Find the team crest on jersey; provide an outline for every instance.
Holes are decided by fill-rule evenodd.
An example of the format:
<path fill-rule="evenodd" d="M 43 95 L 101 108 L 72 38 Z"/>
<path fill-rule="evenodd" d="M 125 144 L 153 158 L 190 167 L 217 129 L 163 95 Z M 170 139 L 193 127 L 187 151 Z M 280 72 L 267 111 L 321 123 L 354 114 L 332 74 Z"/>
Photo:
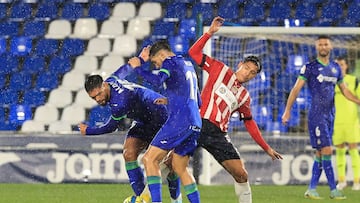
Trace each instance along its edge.
<path fill-rule="evenodd" d="M 303 68 L 300 69 L 300 74 L 304 74 L 306 70 L 306 66 L 305 65 L 301 67 Z"/>
<path fill-rule="evenodd" d="M 225 94 L 226 90 L 226 88 L 225 87 L 221 87 L 220 86 L 219 91 L 221 94 Z"/>
<path fill-rule="evenodd" d="M 232 87 L 231 87 L 230 91 L 235 95 L 238 93 L 239 89 L 239 88 L 234 86 Z"/>
<path fill-rule="evenodd" d="M 331 70 L 332 73 L 336 74 L 337 72 L 337 70 L 334 66 Z"/>

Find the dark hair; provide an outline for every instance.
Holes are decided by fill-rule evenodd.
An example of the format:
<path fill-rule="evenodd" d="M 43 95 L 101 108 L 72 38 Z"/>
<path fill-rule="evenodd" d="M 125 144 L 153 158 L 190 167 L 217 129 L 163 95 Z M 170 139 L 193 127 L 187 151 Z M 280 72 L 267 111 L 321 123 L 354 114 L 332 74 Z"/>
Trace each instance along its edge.
<path fill-rule="evenodd" d="M 330 36 L 326 35 L 319 35 L 317 39 L 318 40 L 322 39 L 326 39 L 331 40 Z"/>
<path fill-rule="evenodd" d="M 151 57 L 155 55 L 161 50 L 172 51 L 170 46 L 168 42 L 165 40 L 161 40 L 156 42 L 151 46 L 149 53 L 150 58 Z"/>
<path fill-rule="evenodd" d="M 252 55 L 251 56 L 247 56 L 243 61 L 244 63 L 249 62 L 251 62 L 255 64 L 258 68 L 258 69 L 257 73 L 261 72 L 262 68 L 261 62 L 259 58 L 259 57 Z"/>
<path fill-rule="evenodd" d="M 85 82 L 84 87 L 85 85 L 85 89 L 88 93 L 89 92 L 95 89 L 96 88 L 102 87 L 101 86 L 103 82 L 103 78 L 99 75 L 91 75 L 89 76 L 88 76 Z"/>
<path fill-rule="evenodd" d="M 344 60 L 347 64 L 347 58 L 344 56 L 339 56 L 335 58 L 335 59 L 339 61 L 340 60 Z"/>

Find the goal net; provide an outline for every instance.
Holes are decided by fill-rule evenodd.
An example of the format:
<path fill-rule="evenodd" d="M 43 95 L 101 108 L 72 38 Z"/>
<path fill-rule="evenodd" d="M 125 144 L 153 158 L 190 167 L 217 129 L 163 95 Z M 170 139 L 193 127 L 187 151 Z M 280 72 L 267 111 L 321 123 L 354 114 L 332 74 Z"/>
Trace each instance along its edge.
<path fill-rule="evenodd" d="M 324 34 L 331 36 L 333 47 L 331 58 L 342 56 L 347 57 L 351 73 L 360 76 L 356 70 L 360 70 L 360 28 L 318 28 L 296 27 L 291 28 L 279 27 L 235 27 L 225 26 L 209 40 L 203 51 L 208 55 L 222 61 L 235 70 L 238 63 L 249 55 L 256 55 L 261 58 L 263 66 L 261 73 L 252 80 L 245 84 L 252 98 L 252 112 L 255 119 L 269 144 L 287 156 L 291 156 L 295 160 L 297 156 L 305 158 L 296 166 L 291 166 L 293 170 L 298 171 L 303 178 L 295 178 L 290 174 L 290 180 L 281 183 L 306 183 L 309 176 L 309 171 L 312 161 L 311 148 L 308 144 L 307 115 L 311 99 L 307 85 L 302 89 L 293 106 L 288 126 L 281 125 L 281 117 L 285 107 L 288 96 L 299 74 L 300 68 L 309 61 L 316 58 L 315 41 L 319 35 Z M 265 175 L 261 172 L 269 172 L 269 168 L 261 162 L 266 162 L 268 158 L 249 136 L 243 124 L 235 113 L 232 118 L 229 127 L 229 134 L 233 142 L 248 163 L 246 168 L 254 173 Z M 210 184 L 227 180 L 222 176 L 206 169 L 208 167 L 214 170 L 216 163 L 207 153 L 202 153 L 202 173 L 200 177 L 200 183 Z M 275 183 L 277 170 L 282 170 L 283 166 L 277 166 L 279 169 L 273 169 L 273 174 L 268 174 L 272 180 L 265 183 Z M 204 72 L 202 81 L 206 81 L 207 76 Z M 218 167 L 217 173 L 221 173 L 221 167 Z M 251 177 L 253 182 L 259 177 Z M 252 160 L 246 159 L 248 155 Z M 209 28 L 205 27 L 204 32 Z"/>

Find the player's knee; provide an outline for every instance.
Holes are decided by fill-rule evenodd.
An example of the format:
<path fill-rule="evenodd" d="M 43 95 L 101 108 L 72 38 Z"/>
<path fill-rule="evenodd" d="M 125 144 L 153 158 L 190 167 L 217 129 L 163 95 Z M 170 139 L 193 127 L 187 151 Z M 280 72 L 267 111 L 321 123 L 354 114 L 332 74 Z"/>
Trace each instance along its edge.
<path fill-rule="evenodd" d="M 124 159 L 126 162 L 133 161 L 137 160 L 138 154 L 135 150 L 124 149 L 123 154 Z"/>
<path fill-rule="evenodd" d="M 233 176 L 236 182 L 241 183 L 247 182 L 248 180 L 248 174 L 246 170 L 240 170 L 236 172 Z"/>

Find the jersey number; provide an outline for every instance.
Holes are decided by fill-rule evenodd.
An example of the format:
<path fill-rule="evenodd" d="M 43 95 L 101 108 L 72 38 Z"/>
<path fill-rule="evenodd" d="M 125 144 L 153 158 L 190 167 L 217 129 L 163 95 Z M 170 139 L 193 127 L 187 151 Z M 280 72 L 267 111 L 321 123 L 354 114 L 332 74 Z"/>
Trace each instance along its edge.
<path fill-rule="evenodd" d="M 197 103 L 197 94 L 198 86 L 196 73 L 189 71 L 187 71 L 186 74 L 186 78 L 190 83 L 190 99 L 195 100 Z"/>

